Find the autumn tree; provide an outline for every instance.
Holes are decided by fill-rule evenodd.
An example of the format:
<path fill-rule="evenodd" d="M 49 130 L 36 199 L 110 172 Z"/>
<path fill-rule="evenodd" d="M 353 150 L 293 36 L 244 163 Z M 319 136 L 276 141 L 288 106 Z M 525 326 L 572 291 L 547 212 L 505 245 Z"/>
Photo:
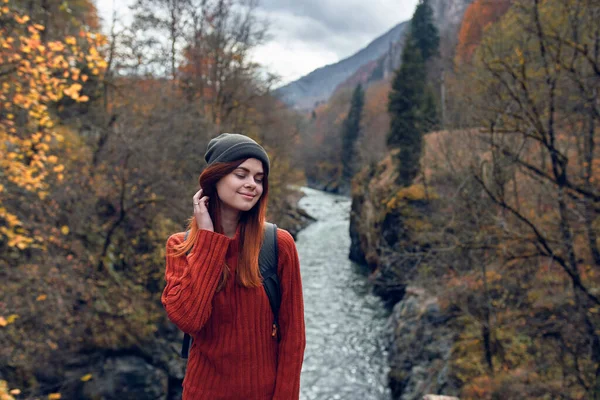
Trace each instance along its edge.
<path fill-rule="evenodd" d="M 138 32 L 141 41 L 145 43 L 146 50 L 151 56 L 146 58 L 151 62 L 159 74 L 163 71 L 172 78 L 176 76 L 182 42 L 185 35 L 184 29 L 188 21 L 186 13 L 190 2 L 183 0 L 137 0 L 129 7 L 134 13 L 132 30 Z"/>
<path fill-rule="evenodd" d="M 470 60 L 476 48 L 479 44 L 484 34 L 485 29 L 493 24 L 507 12 L 513 0 L 499 0 L 495 1 L 477 0 L 468 6 L 463 17 L 458 36 L 458 42 L 456 51 L 456 55 L 459 60 L 466 61 Z"/>
<path fill-rule="evenodd" d="M 254 98 L 269 91 L 272 83 L 269 79 L 259 79 L 259 66 L 250 60 L 250 52 L 265 40 L 266 26 L 257 16 L 256 8 L 258 4 L 256 0 L 242 0 L 234 4 L 225 0 L 205 1 L 192 13 L 193 27 L 184 50 L 184 58 L 180 68 L 180 78 L 181 86 L 188 99 L 199 102 L 214 124 L 230 125 L 234 129 L 243 129 L 243 118 L 247 113 Z"/>
<path fill-rule="evenodd" d="M 194 102 L 213 123 L 232 129 L 243 127 L 243 118 L 256 94 L 261 95 L 269 90 L 272 83 L 269 79 L 261 79 L 258 65 L 250 60 L 250 51 L 264 41 L 266 26 L 256 14 L 257 0 L 237 0 L 233 2 L 226 0 L 137 0 L 132 7 L 134 11 L 134 22 L 126 35 L 128 47 L 137 55 L 140 62 L 131 59 L 128 63 L 136 74 L 148 74 L 152 76 L 168 76 L 172 78 L 173 88 L 184 91 L 187 101 Z"/>
<path fill-rule="evenodd" d="M 88 97 L 80 93 L 84 83 L 93 74 L 101 74 L 106 65 L 96 48 L 102 45 L 104 37 L 82 30 L 77 37 L 68 36 L 62 41 L 42 42 L 41 33 L 45 29 L 43 25 L 32 23 L 29 16 L 20 13 L 10 5 L 0 8 L 0 81 L 2 85 L 0 90 L 0 168 L 2 179 L 0 186 L 0 217 L 6 222 L 0 229 L 0 239 L 5 247 L 23 249 L 32 245 L 42 246 L 43 237 L 35 237 L 23 219 L 30 214 L 32 201 L 44 200 L 48 195 L 49 179 L 62 180 L 64 167 L 61 160 L 53 153 L 65 137 L 56 133 L 53 106 L 67 96 L 77 102 L 86 102 Z M 82 68 L 90 68 L 90 74 L 83 73 Z M 81 47 L 87 47 L 90 51 L 84 54 Z"/>
<path fill-rule="evenodd" d="M 386 135 L 390 125 L 389 118 L 387 111 L 387 102 L 390 85 L 390 81 L 379 81 L 371 84 L 365 88 L 364 105 L 361 121 L 363 132 L 368 132 L 368 135 L 361 135 L 357 140 L 358 157 L 361 163 L 360 169 L 364 166 L 378 161 L 382 159 L 386 152 Z"/>
<path fill-rule="evenodd" d="M 519 310 L 511 316 L 521 315 L 529 321 L 520 333 L 531 337 L 531 345 L 527 347 L 529 354 L 536 354 L 535 363 L 558 365 L 562 374 L 561 382 L 564 392 L 573 397 L 600 398 L 600 322 L 597 311 L 600 307 L 598 272 L 600 265 L 597 234 L 600 193 L 598 178 L 599 153 L 597 147 L 599 114 L 598 87 L 600 80 L 600 53 L 588 49 L 596 48 L 600 38 L 597 22 L 600 15 L 600 7 L 596 1 L 553 0 L 544 2 L 522 0 L 514 3 L 504 18 L 487 30 L 473 58 L 474 69 L 466 67 L 463 78 L 469 82 L 468 95 L 475 113 L 472 123 L 483 128 L 481 139 L 487 146 L 489 155 L 474 166 L 474 177 L 491 201 L 498 206 L 493 235 L 507 245 L 497 253 L 513 274 L 518 266 L 534 272 L 519 271 L 521 282 L 531 281 L 533 275 L 547 277 L 546 286 L 531 285 L 526 292 L 516 282 L 512 296 L 519 297 Z M 509 346 L 490 348 L 496 374 L 509 363 L 506 356 Z M 547 371 L 538 371 L 543 380 L 549 382 L 557 377 Z M 547 352 L 558 347 L 561 353 L 551 360 Z M 549 384 L 546 393 L 553 393 Z"/>
<path fill-rule="evenodd" d="M 93 31 L 99 30 L 100 26 L 96 7 L 93 0 L 73 0 L 66 2 L 63 0 L 11 0 L 11 2 L 16 9 L 30 17 L 32 21 L 41 25 L 45 28 L 40 34 L 40 37 L 43 42 L 55 40 L 60 40 L 67 36 L 76 36 L 80 30 Z"/>
<path fill-rule="evenodd" d="M 341 159 L 342 163 L 342 185 L 347 187 L 352 179 L 357 163 L 358 165 L 356 146 L 357 140 L 361 133 L 361 126 L 362 114 L 364 103 L 364 91 L 359 83 L 353 92 L 349 111 L 347 116 L 342 125 L 342 155 Z"/>

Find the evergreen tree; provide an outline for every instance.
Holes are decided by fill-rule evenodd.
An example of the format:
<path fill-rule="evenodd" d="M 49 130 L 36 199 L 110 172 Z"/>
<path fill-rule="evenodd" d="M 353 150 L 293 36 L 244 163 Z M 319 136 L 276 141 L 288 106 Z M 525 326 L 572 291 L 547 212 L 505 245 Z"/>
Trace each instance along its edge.
<path fill-rule="evenodd" d="M 357 162 L 355 145 L 360 133 L 360 127 L 362 112 L 364 104 L 364 92 L 360 84 L 356 86 L 353 93 L 349 112 L 343 123 L 342 132 L 342 153 L 341 157 L 342 165 L 342 187 L 348 186 L 354 174 L 354 167 Z"/>
<path fill-rule="evenodd" d="M 421 52 L 421 55 L 425 63 L 432 57 L 437 55 L 439 50 L 439 44 L 440 40 L 438 30 L 434 23 L 433 11 L 429 3 L 429 0 L 420 0 L 414 13 L 411 22 L 410 32 Z"/>
<path fill-rule="evenodd" d="M 439 44 L 439 37 L 437 29 L 433 22 L 433 12 L 429 4 L 429 0 L 420 0 L 411 22 L 411 28 L 405 42 L 402 54 L 401 66 L 396 72 L 389 96 L 388 111 L 391 117 L 390 129 L 387 139 L 388 148 L 392 149 L 397 148 L 396 161 L 399 175 L 397 183 L 403 186 L 409 186 L 418 174 L 424 134 L 434 128 L 438 122 L 438 115 L 435 97 L 427 82 L 426 62 L 438 54 Z"/>
<path fill-rule="evenodd" d="M 421 106 L 424 101 L 424 94 L 426 74 L 422 57 L 414 40 L 410 34 L 406 40 L 402 55 L 402 62 L 400 67 L 396 72 L 389 96 L 388 111 L 391 116 L 391 124 L 387 139 L 388 148 L 399 148 L 400 152 L 397 155 L 398 168 L 399 174 L 398 183 L 407 187 L 418 174 L 422 143 L 422 133 L 420 127 Z"/>
<path fill-rule="evenodd" d="M 424 134 L 438 128 L 440 123 L 438 104 L 433 89 L 430 84 L 425 86 L 423 96 L 423 100 L 419 112 L 419 122 L 418 126 L 420 131 Z"/>

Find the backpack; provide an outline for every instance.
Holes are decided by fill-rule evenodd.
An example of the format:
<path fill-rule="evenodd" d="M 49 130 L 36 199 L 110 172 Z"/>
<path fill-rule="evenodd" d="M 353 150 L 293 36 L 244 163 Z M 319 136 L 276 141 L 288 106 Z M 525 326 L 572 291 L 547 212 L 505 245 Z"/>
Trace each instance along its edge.
<path fill-rule="evenodd" d="M 279 333 L 278 316 L 281 300 L 280 282 L 277 273 L 278 257 L 277 234 L 277 225 L 265 222 L 265 230 L 263 242 L 259 255 L 259 267 L 263 282 L 263 287 L 266 292 L 274 316 L 272 336 L 279 340 L 280 338 Z M 187 359 L 192 339 L 190 335 L 185 332 L 182 345 L 181 357 Z M 190 231 L 186 231 L 184 241 L 188 236 Z"/>

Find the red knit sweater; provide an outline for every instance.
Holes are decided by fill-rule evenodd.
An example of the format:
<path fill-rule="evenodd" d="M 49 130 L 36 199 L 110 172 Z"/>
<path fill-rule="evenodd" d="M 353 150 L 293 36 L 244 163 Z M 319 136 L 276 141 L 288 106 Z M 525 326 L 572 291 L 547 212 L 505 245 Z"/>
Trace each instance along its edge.
<path fill-rule="evenodd" d="M 183 400 L 293 400 L 299 398 L 300 376 L 305 346 L 305 328 L 301 279 L 298 256 L 293 238 L 286 230 L 277 229 L 279 255 L 278 270 L 282 294 L 279 318 L 281 339 L 279 343 L 272 336 L 273 315 L 264 287 L 246 288 L 236 283 L 235 275 L 239 250 L 239 231 L 232 240 L 224 235 L 201 229 L 191 252 L 187 256 L 171 257 L 173 246 L 182 242 L 184 238 L 184 233 L 173 234 L 167 241 L 166 274 L 166 285 L 161 299 L 170 320 L 183 331 L 189 333 L 193 339 L 183 386 Z M 230 267 L 231 273 L 225 287 L 221 291 L 215 292 L 225 263 Z"/>

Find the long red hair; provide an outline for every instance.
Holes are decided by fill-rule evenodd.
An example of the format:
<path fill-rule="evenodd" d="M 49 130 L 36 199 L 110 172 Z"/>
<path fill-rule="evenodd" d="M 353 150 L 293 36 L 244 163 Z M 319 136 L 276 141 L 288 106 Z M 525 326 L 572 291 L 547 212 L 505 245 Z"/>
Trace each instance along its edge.
<path fill-rule="evenodd" d="M 240 251 L 236 276 L 237 282 L 245 287 L 258 287 L 262 285 L 258 262 L 259 254 L 264 234 L 264 224 L 266 216 L 268 197 L 268 177 L 266 174 L 263 179 L 263 193 L 252 209 L 241 213 L 239 223 Z M 246 160 L 242 159 L 237 161 L 222 163 L 215 163 L 207 167 L 201 174 L 199 178 L 199 183 L 203 191 L 202 195 L 210 198 L 208 205 L 208 211 L 214 226 L 215 232 L 223 234 L 224 232 L 221 222 L 221 217 L 220 213 L 222 202 L 218 195 L 216 187 L 217 182 L 227 175 L 231 173 Z M 190 232 L 187 239 L 179 245 L 174 246 L 173 256 L 177 257 L 185 254 L 191 249 L 199 232 L 194 215 L 189 220 L 187 228 Z M 227 281 L 229 273 L 229 267 L 225 266 L 221 280 L 217 290 L 221 289 Z"/>

